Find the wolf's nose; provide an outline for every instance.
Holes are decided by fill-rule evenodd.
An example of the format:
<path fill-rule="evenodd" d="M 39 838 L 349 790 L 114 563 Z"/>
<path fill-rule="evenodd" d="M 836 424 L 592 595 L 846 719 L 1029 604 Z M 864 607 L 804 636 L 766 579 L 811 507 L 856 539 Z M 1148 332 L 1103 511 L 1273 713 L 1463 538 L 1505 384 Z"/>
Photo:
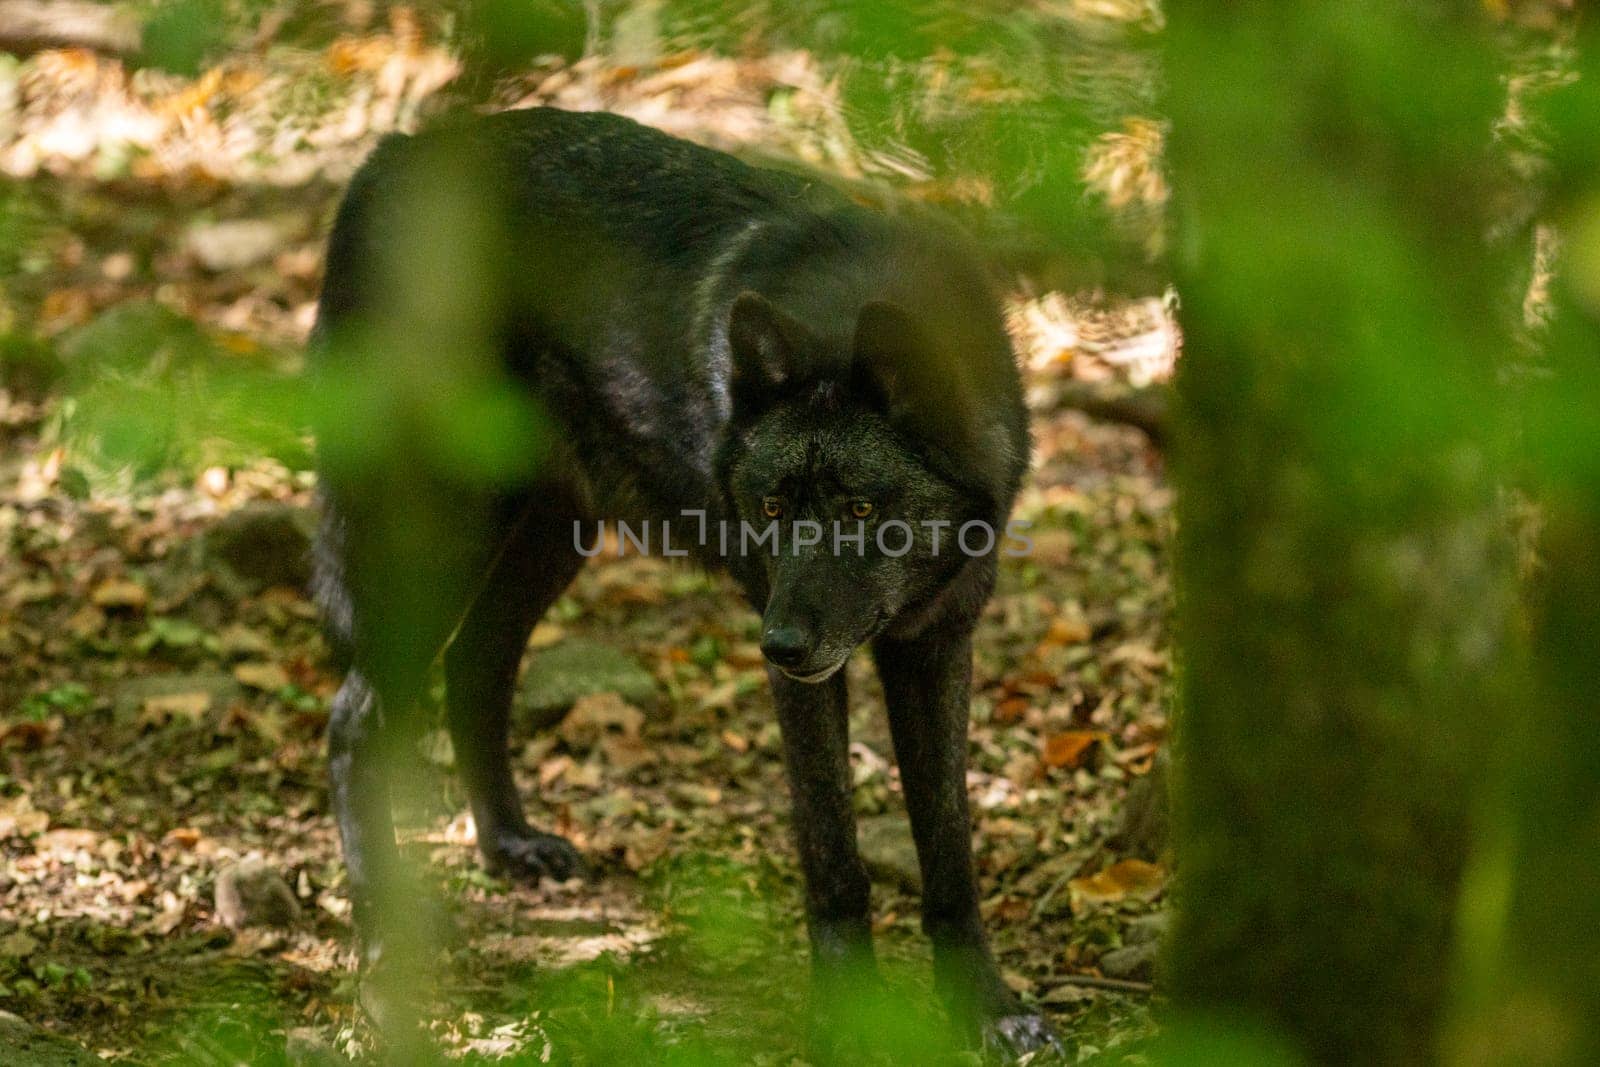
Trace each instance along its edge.
<path fill-rule="evenodd" d="M 794 626 L 780 626 L 769 629 L 764 633 L 761 645 L 762 652 L 769 661 L 781 667 L 793 667 L 799 665 L 809 656 L 811 649 L 811 640 L 806 632 Z"/>

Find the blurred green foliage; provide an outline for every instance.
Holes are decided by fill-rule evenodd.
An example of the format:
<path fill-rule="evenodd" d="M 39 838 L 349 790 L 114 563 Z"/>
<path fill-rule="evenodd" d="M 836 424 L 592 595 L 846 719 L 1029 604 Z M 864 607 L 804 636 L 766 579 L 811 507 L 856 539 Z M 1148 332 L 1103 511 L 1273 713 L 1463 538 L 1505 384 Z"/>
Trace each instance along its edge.
<path fill-rule="evenodd" d="M 1600 111 L 1584 79 L 1506 120 L 1517 52 L 1511 32 L 1474 3 L 1354 3 L 1257 9 L 1169 4 L 1169 94 L 1178 284 L 1184 300 L 1183 429 L 1174 456 L 1180 503 L 1180 917 L 1168 963 L 1175 998 L 1186 1007 L 1270 1027 L 1319 1062 L 1593 1063 L 1595 942 L 1570 936 L 1594 915 L 1596 760 L 1592 724 L 1592 639 L 1600 603 L 1591 473 L 1597 448 L 1593 317 L 1558 295 L 1545 341 L 1553 358 L 1526 390 L 1511 387 L 1535 220 L 1558 220 L 1576 236 L 1593 176 L 1565 169 L 1563 158 L 1591 160 Z M 1521 485 L 1550 523 L 1535 555 L 1551 579 L 1516 590 L 1511 488 Z M 1557 162 L 1550 181 L 1511 151 L 1534 152 L 1547 135 Z M 1570 256 L 1557 289 L 1577 294 L 1590 282 Z M 1533 643 L 1524 646 L 1525 607 L 1533 608 Z"/>
<path fill-rule="evenodd" d="M 115 484 L 126 476 L 145 481 L 167 470 L 194 472 L 209 466 L 243 464 L 265 455 L 301 469 L 310 464 L 310 451 L 303 430 L 304 387 L 273 365 L 269 355 L 249 346 L 242 352 L 231 350 L 188 318 L 155 303 L 126 303 L 115 307 L 60 339 L 59 348 L 68 400 L 61 405 L 46 436 L 71 444 L 72 463 L 94 482 Z"/>
<path fill-rule="evenodd" d="M 144 23 L 139 61 L 143 65 L 191 77 L 199 74 L 208 59 L 213 59 L 226 42 L 225 22 L 226 13 L 222 0 L 171 0 L 153 7 Z"/>

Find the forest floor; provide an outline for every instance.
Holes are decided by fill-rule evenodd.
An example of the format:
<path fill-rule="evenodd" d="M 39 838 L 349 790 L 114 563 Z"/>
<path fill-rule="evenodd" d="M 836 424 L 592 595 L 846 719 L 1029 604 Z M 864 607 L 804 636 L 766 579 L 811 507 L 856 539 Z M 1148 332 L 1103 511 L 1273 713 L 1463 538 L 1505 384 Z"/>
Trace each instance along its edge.
<path fill-rule="evenodd" d="M 408 38 L 403 24 L 334 40 L 324 51 L 248 57 L 194 79 L 129 77 L 119 63 L 82 52 L 49 52 L 0 68 L 0 168 L 13 176 L 6 219 L 14 249 L 0 308 L 6 345 L 0 413 L 0 1036 L 13 1024 L 123 1062 L 320 1062 L 364 1049 L 337 837 L 328 813 L 322 733 L 336 679 L 300 581 L 311 475 L 200 442 L 151 483 L 76 456 L 69 382 L 99 386 L 105 345 L 186 319 L 215 357 L 247 371 L 293 377 L 315 297 L 321 241 L 341 181 L 381 129 L 404 125 L 453 72 L 447 54 Z M 490 1058 L 512 1052 L 600 1063 L 699 1052 L 718 1062 L 790 1062 L 803 1034 L 805 943 L 774 720 L 750 615 L 726 581 L 650 558 L 596 559 L 535 633 L 520 694 L 515 763 L 535 821 L 569 835 L 597 865 L 597 882 L 514 886 L 481 871 L 433 690 L 421 715 L 401 803 L 405 849 L 452 920 L 434 975 L 432 1032 L 449 1053 Z M 1036 408 L 1034 469 L 1016 514 L 1033 522 L 1031 556 L 1008 560 L 978 635 L 971 776 L 985 913 L 1008 981 L 1055 1018 L 1073 1060 L 1148 1031 L 1153 943 L 1167 877 L 1160 836 L 1125 811 L 1159 759 L 1171 695 L 1168 495 L 1160 455 L 1138 432 L 1053 409 L 1050 383 L 1065 377 L 1123 375 L 1172 346 L 1158 303 L 1105 306 L 1077 295 L 1033 292 L 1021 278 L 1010 308 Z M 592 61 L 542 72 L 504 101 L 620 109 L 720 146 L 751 145 L 829 165 L 840 134 L 828 124 L 824 82 L 802 54 L 753 61 L 690 56 L 642 73 Z M 876 679 L 863 656 L 850 665 L 857 805 L 874 885 L 874 918 L 893 984 L 925 1006 L 928 955 L 917 929 L 916 875 Z M 275 916 L 216 892 L 241 880 L 294 899 Z M 770 105 L 774 83 L 793 91 L 780 115 Z"/>

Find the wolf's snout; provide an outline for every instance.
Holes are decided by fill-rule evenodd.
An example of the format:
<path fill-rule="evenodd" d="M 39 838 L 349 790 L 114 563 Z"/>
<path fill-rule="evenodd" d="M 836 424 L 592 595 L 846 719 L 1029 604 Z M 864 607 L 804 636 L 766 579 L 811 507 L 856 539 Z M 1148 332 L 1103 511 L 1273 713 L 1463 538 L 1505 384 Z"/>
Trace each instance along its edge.
<path fill-rule="evenodd" d="M 782 625 L 769 628 L 764 632 L 761 644 L 762 653 L 771 662 L 779 667 L 792 668 L 804 663 L 812 653 L 814 642 L 812 635 L 799 627 L 791 625 Z"/>

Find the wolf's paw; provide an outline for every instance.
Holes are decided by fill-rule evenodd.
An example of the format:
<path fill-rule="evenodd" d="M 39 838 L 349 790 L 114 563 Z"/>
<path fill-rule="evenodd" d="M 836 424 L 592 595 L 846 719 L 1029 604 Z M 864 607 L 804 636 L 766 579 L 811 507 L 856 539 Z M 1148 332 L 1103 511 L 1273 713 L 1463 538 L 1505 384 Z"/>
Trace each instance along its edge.
<path fill-rule="evenodd" d="M 492 848 L 486 850 L 486 863 L 490 871 L 516 880 L 536 883 L 541 877 L 549 877 L 558 881 L 587 874 L 587 866 L 581 855 L 569 841 L 557 835 L 533 831 L 518 835 L 505 835 L 498 838 Z"/>
<path fill-rule="evenodd" d="M 1023 1010 L 1017 1013 L 992 1017 L 984 1023 L 981 1029 L 981 1045 L 985 1060 L 993 1062 L 1013 1063 L 1025 1056 L 1045 1050 L 1058 1054 L 1064 1053 L 1059 1039 L 1050 1025 L 1041 1015 Z M 1036 1059 L 1030 1056 L 1029 1063 Z"/>

